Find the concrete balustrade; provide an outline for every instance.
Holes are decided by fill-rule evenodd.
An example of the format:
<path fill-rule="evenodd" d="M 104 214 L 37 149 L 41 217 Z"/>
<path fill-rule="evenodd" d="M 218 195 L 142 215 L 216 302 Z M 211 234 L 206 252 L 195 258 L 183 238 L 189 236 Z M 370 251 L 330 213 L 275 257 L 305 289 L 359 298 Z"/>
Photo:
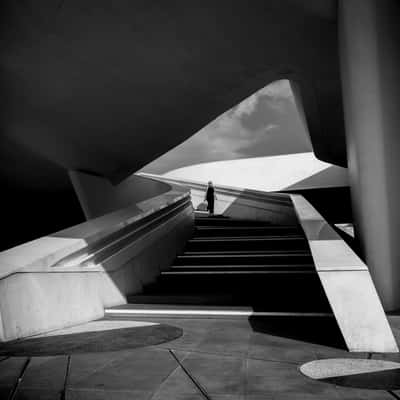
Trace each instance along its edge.
<path fill-rule="evenodd" d="M 360 352 L 398 352 L 399 350 L 367 266 L 341 238 L 309 202 L 302 195 L 290 195 L 300 223 L 308 240 L 316 269 L 333 312 L 349 351 Z"/>
<path fill-rule="evenodd" d="M 144 284 L 149 283 L 157 277 L 161 270 L 167 268 L 192 234 L 193 224 L 193 211 L 188 190 L 181 186 L 170 185 L 170 190 L 163 194 L 73 227 L 13 248 L 0 254 L 0 341 L 6 341 L 21 338 L 65 327 L 100 318 L 104 315 L 104 308 L 126 303 L 125 295 L 140 292 Z"/>

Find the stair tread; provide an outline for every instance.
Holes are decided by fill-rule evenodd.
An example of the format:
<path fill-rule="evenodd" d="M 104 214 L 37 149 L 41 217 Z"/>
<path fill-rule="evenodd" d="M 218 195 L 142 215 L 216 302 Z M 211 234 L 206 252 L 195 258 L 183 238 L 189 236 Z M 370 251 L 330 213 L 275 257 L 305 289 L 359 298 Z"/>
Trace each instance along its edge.
<path fill-rule="evenodd" d="M 304 236 L 297 235 L 292 237 L 290 236 L 253 236 L 255 237 L 250 236 L 242 237 L 238 236 L 224 237 L 201 237 L 203 236 L 193 238 L 188 241 L 188 243 L 196 242 L 225 242 L 230 241 L 235 242 L 239 241 L 240 242 L 263 241 L 280 241 L 278 240 L 287 241 L 289 240 L 294 241 L 306 241 Z"/>
<path fill-rule="evenodd" d="M 290 265 L 282 264 L 258 264 L 260 265 L 254 264 L 255 265 L 250 264 L 246 265 L 247 264 L 229 265 L 230 264 L 218 265 L 172 265 L 170 269 L 186 269 L 184 268 L 193 269 L 198 269 L 205 268 L 210 269 L 214 268 L 219 269 L 227 269 L 231 268 L 234 269 L 238 269 L 242 268 L 243 270 L 248 269 L 268 268 L 269 269 L 282 269 L 289 268 L 287 269 L 298 268 L 305 268 L 316 269 L 313 263 L 308 264 L 294 264 Z"/>
<path fill-rule="evenodd" d="M 283 315 L 331 315 L 331 310 L 316 271 L 307 241 L 299 225 L 274 225 L 266 221 L 241 220 L 219 216 L 196 217 L 192 239 L 188 240 L 184 253 L 177 256 L 170 269 L 162 272 L 156 281 L 145 286 L 143 293 L 127 296 L 129 304 L 106 310 L 106 314 L 132 314 L 139 318 L 164 317 L 201 318 L 266 316 Z"/>

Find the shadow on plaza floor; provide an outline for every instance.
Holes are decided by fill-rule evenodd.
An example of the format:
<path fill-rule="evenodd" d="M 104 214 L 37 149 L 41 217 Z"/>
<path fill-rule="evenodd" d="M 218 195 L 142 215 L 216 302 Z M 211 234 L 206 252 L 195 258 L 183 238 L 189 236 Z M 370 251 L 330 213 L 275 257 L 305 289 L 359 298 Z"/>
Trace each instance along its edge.
<path fill-rule="evenodd" d="M 108 352 L 131 349 L 159 344 L 179 338 L 183 333 L 182 329 L 164 324 L 152 324 L 154 325 L 129 328 L 116 328 L 103 330 L 53 334 L 0 344 L 0 356 L 45 356 L 66 355 L 84 353 Z"/>

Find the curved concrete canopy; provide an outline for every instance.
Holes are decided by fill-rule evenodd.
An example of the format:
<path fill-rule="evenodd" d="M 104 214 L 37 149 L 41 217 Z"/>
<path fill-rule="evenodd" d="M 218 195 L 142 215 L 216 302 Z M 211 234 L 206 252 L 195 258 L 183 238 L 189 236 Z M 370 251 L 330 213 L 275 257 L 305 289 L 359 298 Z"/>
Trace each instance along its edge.
<path fill-rule="evenodd" d="M 22 3 L 8 0 L 3 7 L 1 65 L 3 109 L 1 121 L 4 141 L 13 141 L 66 168 L 86 171 L 107 177 L 115 181 L 122 179 L 189 137 L 213 119 L 260 88 L 277 79 L 288 78 L 298 84 L 315 153 L 320 159 L 341 165 L 345 164 L 345 150 L 337 47 L 336 2 L 332 0 L 288 0 L 240 2 L 232 1 L 175 1 L 171 2 L 125 1 L 118 2 L 69 0 L 62 2 L 46 1 Z"/>

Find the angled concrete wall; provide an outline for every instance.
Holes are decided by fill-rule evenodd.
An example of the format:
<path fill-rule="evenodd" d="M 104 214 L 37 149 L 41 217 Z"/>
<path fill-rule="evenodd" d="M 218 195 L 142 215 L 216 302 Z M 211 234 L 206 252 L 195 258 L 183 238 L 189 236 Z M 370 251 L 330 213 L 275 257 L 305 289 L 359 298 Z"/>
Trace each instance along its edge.
<path fill-rule="evenodd" d="M 141 202 L 152 197 L 157 196 L 170 190 L 170 186 L 161 182 L 134 175 L 131 176 L 118 184 L 112 184 L 108 179 L 98 176 L 92 175 L 78 171 L 69 171 L 69 175 L 83 210 L 87 219 L 91 219 Z"/>
<path fill-rule="evenodd" d="M 126 303 L 126 294 L 141 292 L 143 286 L 156 278 L 162 269 L 167 268 L 175 257 L 182 249 L 193 230 L 193 211 L 187 191 L 183 188 L 172 189 L 170 185 L 170 190 L 166 193 L 143 202 L 130 206 L 46 237 L 15 247 L 0 254 L 0 341 L 6 341 L 25 337 L 103 317 L 105 308 Z"/>

